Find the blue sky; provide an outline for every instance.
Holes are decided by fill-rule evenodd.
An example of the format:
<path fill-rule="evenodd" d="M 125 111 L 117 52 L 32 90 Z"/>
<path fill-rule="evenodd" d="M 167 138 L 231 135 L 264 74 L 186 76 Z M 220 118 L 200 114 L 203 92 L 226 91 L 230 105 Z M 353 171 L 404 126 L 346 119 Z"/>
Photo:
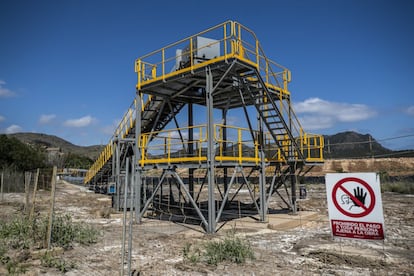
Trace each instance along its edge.
<path fill-rule="evenodd" d="M 313 133 L 330 134 L 349 130 L 371 134 L 385 146 L 392 149 L 414 149 L 414 1 L 333 0 L 293 1 L 99 1 L 30 1 L 0 0 L 0 133 L 37 132 L 56 135 L 78 145 L 106 144 L 113 132 L 115 126 L 131 103 L 135 94 L 136 77 L 133 60 L 154 50 L 228 20 L 238 21 L 256 33 L 267 56 L 292 70 L 292 82 L 290 86 L 294 108 L 306 130 Z M 387 139 L 402 136 L 406 138 Z"/>

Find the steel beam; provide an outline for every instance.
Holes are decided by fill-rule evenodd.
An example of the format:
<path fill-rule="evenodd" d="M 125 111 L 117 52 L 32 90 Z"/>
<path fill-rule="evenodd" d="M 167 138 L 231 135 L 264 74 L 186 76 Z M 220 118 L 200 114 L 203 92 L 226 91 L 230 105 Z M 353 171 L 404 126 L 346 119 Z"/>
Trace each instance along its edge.
<path fill-rule="evenodd" d="M 296 209 L 296 168 L 295 163 L 291 162 L 289 165 L 290 178 L 291 184 L 291 206 L 293 214 L 296 214 L 297 210 Z"/>
<path fill-rule="evenodd" d="M 193 198 L 190 194 L 189 191 L 180 177 L 175 171 L 171 171 L 172 174 L 175 178 L 179 184 L 180 186 L 184 191 L 190 202 L 193 206 L 195 210 L 199 216 L 203 223 L 207 229 L 209 228 L 210 224 L 211 223 L 207 222 L 200 209 L 197 205 Z"/>
<path fill-rule="evenodd" d="M 193 127 L 194 123 L 193 118 L 193 104 L 189 102 L 188 107 L 188 128 L 189 126 L 188 133 L 188 155 L 192 157 L 194 153 L 194 131 Z M 189 192 L 192 198 L 193 196 L 194 198 L 194 168 L 189 168 Z"/>
<path fill-rule="evenodd" d="M 142 218 L 142 213 L 140 212 L 141 208 L 141 201 L 142 179 L 142 168 L 139 163 L 141 159 L 142 155 L 142 148 L 141 135 L 142 113 L 142 107 L 141 103 L 142 99 L 141 91 L 137 90 L 136 93 L 136 102 L 135 109 L 136 107 L 135 138 L 134 152 L 135 154 L 135 172 L 133 172 L 135 176 L 135 181 L 134 185 L 136 185 L 136 189 L 137 199 L 135 203 L 136 204 L 135 209 L 135 214 L 137 223 L 140 223 Z"/>
<path fill-rule="evenodd" d="M 207 232 L 211 234 L 215 233 L 216 227 L 216 223 L 215 216 L 216 218 L 215 205 L 215 198 L 214 194 L 215 190 L 215 159 L 214 136 L 214 128 L 213 105 L 213 78 L 210 67 L 206 67 L 206 92 L 207 114 L 207 136 L 208 142 L 207 151 L 208 189 L 208 225 Z"/>

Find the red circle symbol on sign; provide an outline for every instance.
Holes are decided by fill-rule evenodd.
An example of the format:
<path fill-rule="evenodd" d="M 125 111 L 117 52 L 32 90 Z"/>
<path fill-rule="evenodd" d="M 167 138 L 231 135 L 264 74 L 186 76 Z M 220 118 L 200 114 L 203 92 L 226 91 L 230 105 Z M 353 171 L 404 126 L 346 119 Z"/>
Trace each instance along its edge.
<path fill-rule="evenodd" d="M 369 214 L 374 209 L 375 203 L 375 196 L 374 192 L 368 183 L 361 179 L 353 177 L 347 177 L 349 178 L 344 178 L 337 182 L 334 187 L 332 191 L 332 199 L 335 206 L 340 212 L 346 216 L 357 218 L 363 217 Z M 371 200 L 369 206 L 365 206 L 359 199 L 345 188 L 344 184 L 348 182 L 355 182 L 360 184 L 367 189 Z M 336 195 L 339 189 L 343 191 L 347 195 L 351 198 L 352 201 L 358 205 L 358 207 L 361 207 L 363 211 L 359 213 L 353 213 L 346 210 L 339 205 Z"/>

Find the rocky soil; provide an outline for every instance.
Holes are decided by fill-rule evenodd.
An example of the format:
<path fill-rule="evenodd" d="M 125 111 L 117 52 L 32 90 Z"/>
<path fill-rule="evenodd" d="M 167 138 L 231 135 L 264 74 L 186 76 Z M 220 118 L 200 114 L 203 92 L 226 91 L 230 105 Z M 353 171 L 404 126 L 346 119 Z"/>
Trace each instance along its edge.
<path fill-rule="evenodd" d="M 335 239 L 331 237 L 328 220 L 324 184 L 308 185 L 308 198 L 298 202 L 300 212 L 296 215 L 291 215 L 291 220 L 297 223 L 286 224 L 282 227 L 271 227 L 271 223 L 260 223 L 248 218 L 232 220 L 215 235 L 204 234 L 199 227 L 152 219 L 144 219 L 142 223 L 133 225 L 133 246 L 131 267 L 135 274 L 146 275 L 414 275 L 414 195 L 403 195 L 385 192 L 382 196 L 384 213 L 386 237 L 385 241 L 370 241 L 343 239 Z M 70 214 L 74 220 L 93 225 L 101 231 L 98 243 L 88 246 L 76 244 L 72 248 L 60 253 L 60 257 L 76 265 L 65 275 L 119 275 L 121 258 L 122 213 L 115 213 L 110 209 L 111 202 L 108 196 L 93 193 L 82 187 L 59 181 L 57 187 L 55 213 Z M 211 240 L 223 238 L 231 229 L 236 235 L 249 243 L 254 253 L 254 259 L 242 264 L 226 262 L 215 265 L 209 265 L 203 262 L 193 263 L 183 257 L 184 247 L 188 245 L 199 246 Z M 6 220 L 21 212 L 24 194 L 5 194 L 4 199 L 0 204 L 0 220 Z M 35 256 L 24 259 L 29 268 L 25 275 L 59 275 L 57 268 L 44 268 Z M 40 191 L 36 200 L 36 211 L 47 212 L 50 192 Z M 0 275 L 7 274 L 4 265 L 0 264 Z M 278 220 L 278 213 L 270 215 L 273 220 Z M 313 214 L 305 219 L 305 214 Z"/>
<path fill-rule="evenodd" d="M 318 176 L 322 176 L 327 173 L 350 172 L 375 172 L 385 174 L 389 176 L 397 176 L 401 177 L 408 176 L 414 176 L 414 158 L 377 158 L 373 159 L 327 159 L 322 166 L 317 166 L 312 169 L 308 175 Z"/>

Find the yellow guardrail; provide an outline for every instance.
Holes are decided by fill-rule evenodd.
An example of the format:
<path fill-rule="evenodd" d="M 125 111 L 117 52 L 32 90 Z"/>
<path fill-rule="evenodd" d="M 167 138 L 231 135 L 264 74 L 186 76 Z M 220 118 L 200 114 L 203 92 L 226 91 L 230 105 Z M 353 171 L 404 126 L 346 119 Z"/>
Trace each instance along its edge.
<path fill-rule="evenodd" d="M 89 182 L 102 168 L 108 161 L 112 157 L 113 153 L 114 139 L 119 138 L 124 139 L 128 135 L 135 125 L 136 100 L 134 100 L 128 109 L 123 116 L 122 119 L 116 128 L 114 134 L 111 138 L 109 142 L 85 175 L 84 182 L 85 184 Z M 142 110 L 145 110 L 145 108 L 149 103 L 151 101 L 151 97 L 148 97 L 144 105 L 144 100 L 143 98 L 141 104 L 142 106 Z"/>
<path fill-rule="evenodd" d="M 137 89 L 139 90 L 144 86 L 153 82 L 161 80 L 203 67 L 207 65 L 232 58 L 236 58 L 257 68 L 260 74 L 264 79 L 267 84 L 282 88 L 285 91 L 287 91 L 287 85 L 290 80 L 290 71 L 286 68 L 267 58 L 265 55 L 255 34 L 249 29 L 235 21 L 227 21 L 223 23 L 169 45 L 136 59 L 135 64 L 135 71 L 137 74 Z M 202 58 L 196 54 L 200 52 L 206 53 L 212 49 L 218 54 L 210 58 Z M 198 37 L 206 39 L 201 46 L 197 45 Z"/>
<path fill-rule="evenodd" d="M 191 162 L 200 164 L 207 161 L 207 145 L 208 141 L 206 125 L 199 125 L 197 126 L 175 129 L 164 130 L 156 132 L 142 134 L 139 145 L 142 150 L 141 159 L 138 163 L 142 166 L 154 164 L 174 164 Z M 260 161 L 259 152 L 258 131 L 253 130 L 254 140 L 251 131 L 247 128 L 238 127 L 219 124 L 214 124 L 215 161 L 220 163 L 225 162 L 233 162 L 241 164 L 248 162 L 258 164 Z M 309 134 L 305 134 L 301 137 L 297 138 L 297 144 L 301 146 L 299 149 L 307 162 L 323 162 L 323 138 L 321 135 Z M 291 149 L 291 142 L 288 137 L 281 135 L 277 137 L 282 145 L 281 148 L 277 146 L 269 133 L 265 134 L 265 145 L 266 162 L 286 162 L 284 155 L 288 156 Z M 87 174 L 85 178 L 85 184 L 95 175 L 112 156 L 113 144 L 111 140 Z M 189 141 L 188 134 L 191 127 L 194 139 Z M 193 146 L 193 153 L 189 154 L 188 147 Z M 299 160 L 299 155 L 296 150 L 294 157 Z M 224 132 L 226 132 L 226 138 L 224 138 Z M 150 136 L 153 139 L 149 142 Z M 281 153 L 285 150 L 285 155 Z"/>
<path fill-rule="evenodd" d="M 206 124 L 197 126 L 166 130 L 150 133 L 142 134 L 140 146 L 142 150 L 141 160 L 139 162 L 141 166 L 156 164 L 174 164 L 191 162 L 200 164 L 207 161 L 207 144 L 208 140 L 206 128 Z M 260 161 L 259 152 L 258 131 L 253 131 L 254 140 L 251 131 L 247 128 L 238 127 L 219 124 L 214 124 L 215 162 L 233 162 L 241 164 L 248 162 L 258 164 Z M 313 162 L 323 162 L 323 136 L 311 134 L 305 134 L 304 139 L 298 138 L 297 142 L 300 146 L 300 150 L 306 161 Z M 280 152 L 290 150 L 290 141 L 282 135 L 278 137 L 283 147 L 279 148 L 270 137 L 268 133 L 265 140 L 269 145 L 263 150 L 270 152 L 274 151 L 277 154 L 267 154 L 266 162 L 285 162 L 284 155 Z M 188 140 L 188 132 L 192 128 L 194 140 Z M 193 145 L 193 153 L 189 154 L 188 147 Z M 295 157 L 299 162 L 300 158 L 298 152 L 295 152 Z M 151 142 L 148 142 L 150 136 L 152 138 Z M 226 132 L 226 138 L 224 138 L 224 132 Z M 273 141 L 270 145 L 269 141 Z"/>
<path fill-rule="evenodd" d="M 299 160 L 300 158 L 299 151 L 306 162 L 313 162 L 318 163 L 324 161 L 323 153 L 324 143 L 324 139 L 322 135 L 316 134 L 305 133 L 301 136 L 295 137 L 296 145 L 297 143 L 298 148 L 291 147 L 292 143 L 287 135 L 278 135 L 276 140 L 280 141 L 281 147 L 278 147 L 274 142 L 274 140 L 270 133 L 265 133 L 265 150 L 268 154 L 267 159 L 269 161 L 273 161 L 277 162 L 286 161 L 284 156 L 293 156 L 294 159 Z M 293 152 L 291 153 L 291 149 Z"/>
<path fill-rule="evenodd" d="M 136 86 L 139 91 L 144 86 L 154 82 L 167 79 L 185 73 L 190 72 L 207 65 L 227 60 L 231 58 L 235 58 L 255 67 L 263 80 L 267 89 L 265 93 L 266 98 L 271 98 L 283 116 L 289 123 L 293 137 L 299 137 L 299 141 L 305 141 L 304 131 L 296 115 L 291 108 L 290 97 L 290 93 L 288 89 L 288 84 L 291 80 L 291 72 L 285 67 L 267 58 L 254 32 L 237 22 L 233 21 L 227 21 L 223 23 L 169 45 L 136 59 L 135 68 L 138 77 Z M 217 55 L 207 59 L 201 59 L 197 57 L 197 53 L 210 51 L 210 49 L 215 49 Z M 207 39 L 200 47 L 196 43 L 200 37 Z"/>
<path fill-rule="evenodd" d="M 265 97 L 273 100 L 284 118 L 288 118 L 289 126 L 299 148 L 300 153 L 308 160 L 318 162 L 323 160 L 322 150 L 323 146 L 323 136 L 306 134 L 290 105 L 288 84 L 291 80 L 291 72 L 285 67 L 267 58 L 254 32 L 237 22 L 233 21 L 227 21 L 223 23 L 169 45 L 136 59 L 135 64 L 135 71 L 137 75 L 137 83 L 136 87 L 139 92 L 143 87 L 154 82 L 167 79 L 184 73 L 188 73 L 211 64 L 235 58 L 256 68 L 266 86 Z M 135 120 L 135 108 L 130 108 L 124 116 L 114 135 L 99 157 L 88 172 L 85 178 L 85 183 L 89 182 L 112 156 L 114 137 L 125 137 L 133 127 Z M 240 153 L 247 142 L 235 141 L 223 141 L 218 135 L 216 138 L 219 145 L 225 145 L 229 143 L 237 143 L 238 151 L 238 156 L 229 156 L 225 154 L 219 154 L 216 161 L 237 161 L 246 160 L 244 155 L 240 156 Z M 169 147 L 170 156 L 158 161 L 172 162 L 171 151 L 176 146 L 174 137 L 163 137 L 168 140 L 162 145 Z M 282 138 L 282 148 L 277 149 L 276 160 L 282 160 L 281 153 L 289 147 L 291 142 Z M 181 161 L 191 161 L 202 162 L 207 157 L 199 155 L 181 159 Z M 216 55 L 204 59 L 196 54 L 202 52 L 208 53 L 211 49 L 215 50 Z M 141 146 L 146 146 L 146 136 L 142 135 Z M 196 142 L 199 150 L 205 141 L 200 140 Z M 205 39 L 201 46 L 197 44 L 200 37 Z M 148 159 L 141 160 L 142 164 L 155 161 Z M 257 162 L 257 157 L 250 157 L 252 162 Z M 237 131 L 246 132 L 238 127 Z M 252 144 L 256 154 L 256 145 Z M 300 154 L 295 151 L 295 155 Z M 152 137 L 158 136 L 153 134 Z"/>

